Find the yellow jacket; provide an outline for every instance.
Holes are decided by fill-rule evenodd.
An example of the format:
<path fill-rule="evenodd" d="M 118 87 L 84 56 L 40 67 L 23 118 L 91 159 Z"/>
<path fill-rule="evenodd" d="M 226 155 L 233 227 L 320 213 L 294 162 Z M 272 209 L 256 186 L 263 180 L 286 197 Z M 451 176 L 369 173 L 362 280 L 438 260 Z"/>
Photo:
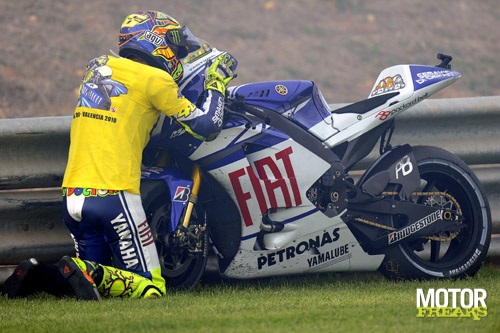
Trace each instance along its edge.
<path fill-rule="evenodd" d="M 149 139 L 150 133 L 161 112 L 172 117 L 187 115 L 196 110 L 196 106 L 178 93 L 178 86 L 167 72 L 123 58 L 111 56 L 102 56 L 90 62 L 81 85 L 78 104 L 74 112 L 70 134 L 70 146 L 67 166 L 62 185 L 64 187 L 83 187 L 108 190 L 123 190 L 139 194 L 142 152 Z"/>

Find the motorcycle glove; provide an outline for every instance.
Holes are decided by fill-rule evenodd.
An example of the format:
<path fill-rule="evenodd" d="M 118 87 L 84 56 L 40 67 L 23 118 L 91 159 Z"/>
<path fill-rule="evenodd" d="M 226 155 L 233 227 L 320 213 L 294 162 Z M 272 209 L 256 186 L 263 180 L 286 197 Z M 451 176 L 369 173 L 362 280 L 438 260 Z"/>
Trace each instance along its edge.
<path fill-rule="evenodd" d="M 229 82 L 236 77 L 235 71 L 237 64 L 237 60 L 232 56 L 228 52 L 217 57 L 206 71 L 206 78 L 204 84 L 205 89 L 210 90 L 215 90 L 219 92 L 224 96 L 226 91 L 226 87 Z"/>

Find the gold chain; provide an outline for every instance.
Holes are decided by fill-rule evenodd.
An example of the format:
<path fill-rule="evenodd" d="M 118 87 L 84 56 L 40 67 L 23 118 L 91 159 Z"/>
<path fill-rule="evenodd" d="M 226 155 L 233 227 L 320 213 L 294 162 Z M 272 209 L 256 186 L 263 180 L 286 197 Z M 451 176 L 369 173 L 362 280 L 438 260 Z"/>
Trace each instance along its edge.
<path fill-rule="evenodd" d="M 454 204 L 457 209 L 458 215 L 462 217 L 462 212 L 460 206 L 458 202 L 454 197 L 449 194 L 445 192 L 413 192 L 411 195 L 415 197 L 420 196 L 438 196 L 445 197 L 450 200 Z M 386 230 L 393 231 L 397 230 L 396 228 L 388 226 L 361 218 L 354 218 L 355 221 Z M 426 236 L 425 238 L 429 240 L 445 242 L 450 241 L 456 237 L 461 232 L 457 231 L 458 232 L 453 233 L 448 237 Z M 394 196 L 398 194 L 398 192 L 382 192 L 382 195 L 387 196 Z"/>

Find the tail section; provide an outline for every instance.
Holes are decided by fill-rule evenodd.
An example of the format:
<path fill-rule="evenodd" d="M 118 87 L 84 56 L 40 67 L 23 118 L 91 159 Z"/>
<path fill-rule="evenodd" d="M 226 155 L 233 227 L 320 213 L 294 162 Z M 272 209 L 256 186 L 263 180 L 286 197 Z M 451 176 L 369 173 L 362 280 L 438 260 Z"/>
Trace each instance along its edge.
<path fill-rule="evenodd" d="M 373 86 L 367 99 L 333 111 L 333 123 L 338 132 L 325 141 L 326 146 L 333 147 L 343 142 L 352 140 L 380 125 L 383 122 L 387 121 L 446 87 L 460 78 L 461 74 L 450 69 L 449 62 L 452 57 L 449 57 L 438 66 L 414 65 L 398 65 L 384 69 L 379 75 Z"/>
<path fill-rule="evenodd" d="M 398 95 L 393 98 L 395 102 L 404 103 L 413 98 L 413 94 L 418 100 L 422 100 L 443 89 L 457 80 L 461 77 L 461 73 L 452 71 L 449 62 L 445 66 L 441 67 L 421 65 L 399 65 L 387 68 L 381 72 L 374 85 L 368 98 L 372 98 L 378 96 L 389 93 L 398 92 Z"/>

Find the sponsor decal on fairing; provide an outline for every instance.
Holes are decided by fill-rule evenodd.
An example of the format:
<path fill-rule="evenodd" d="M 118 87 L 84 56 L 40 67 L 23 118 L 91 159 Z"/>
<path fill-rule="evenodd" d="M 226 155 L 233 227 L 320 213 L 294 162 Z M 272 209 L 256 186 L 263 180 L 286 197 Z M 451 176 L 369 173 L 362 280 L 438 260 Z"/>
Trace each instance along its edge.
<path fill-rule="evenodd" d="M 389 76 L 379 81 L 379 82 L 371 94 L 372 97 L 390 92 L 397 91 L 402 89 L 406 86 L 400 74 L 396 74 L 395 76 Z"/>
<path fill-rule="evenodd" d="M 296 245 L 287 247 L 274 252 L 268 253 L 257 258 L 257 266 L 259 270 L 265 267 L 269 267 L 286 261 L 296 257 L 297 255 L 301 255 L 313 249 L 318 249 L 326 245 L 336 242 L 340 237 L 339 228 L 335 228 L 332 232 L 324 231 L 323 234 L 317 236 L 306 241 L 306 240 L 300 242 Z M 333 258 L 331 252 L 327 255 L 329 260 L 334 259 L 335 253 L 339 254 L 342 247 L 344 255 L 348 250 L 346 245 L 333 250 Z M 309 267 L 319 264 L 319 259 L 316 255 L 315 259 L 308 260 Z M 322 258 L 323 262 L 327 258 L 323 254 Z"/>

